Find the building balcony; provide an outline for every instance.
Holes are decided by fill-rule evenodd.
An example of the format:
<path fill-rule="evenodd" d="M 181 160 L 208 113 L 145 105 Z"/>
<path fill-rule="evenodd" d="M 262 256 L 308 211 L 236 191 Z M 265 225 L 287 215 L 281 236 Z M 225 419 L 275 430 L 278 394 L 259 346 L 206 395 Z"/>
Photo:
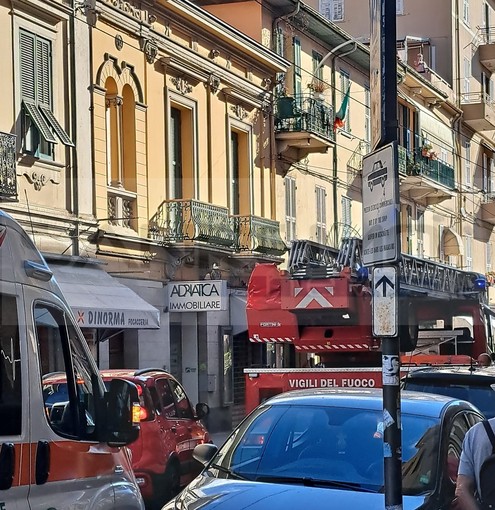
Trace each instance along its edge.
<path fill-rule="evenodd" d="M 222 247 L 233 247 L 235 238 L 231 220 L 228 209 L 192 199 L 175 199 L 163 201 L 149 223 L 149 237 L 163 244 L 173 244 L 194 241 Z"/>
<path fill-rule="evenodd" d="M 485 195 L 481 204 L 481 219 L 495 226 L 495 193 L 492 192 Z"/>
<path fill-rule="evenodd" d="M 479 58 L 480 63 L 489 70 L 493 73 L 495 70 L 495 27 L 482 27 L 478 29 L 477 38 L 478 42 Z"/>
<path fill-rule="evenodd" d="M 277 98 L 275 112 L 275 127 L 276 139 L 279 144 L 279 154 L 291 150 L 297 152 L 297 157 L 301 159 L 314 152 L 325 153 L 334 142 L 333 120 L 334 122 L 333 108 L 320 99 L 312 95 L 299 94 L 292 96 L 284 96 Z"/>
<path fill-rule="evenodd" d="M 463 111 L 463 121 L 475 131 L 489 131 L 495 129 L 495 113 L 494 102 L 487 93 L 476 92 L 478 93 L 463 93 L 461 99 L 461 107 Z"/>
<path fill-rule="evenodd" d="M 403 147 L 398 147 L 398 160 L 399 174 L 403 176 L 400 183 L 400 191 L 402 195 L 416 202 L 426 206 L 440 203 L 454 196 L 455 180 L 454 168 L 446 163 L 421 156 L 420 152 L 413 153 L 407 150 Z"/>
<path fill-rule="evenodd" d="M 0 200 L 17 200 L 17 189 L 16 166 L 16 136 L 12 134 L 0 132 Z"/>
<path fill-rule="evenodd" d="M 114 226 L 137 231 L 137 213 L 136 209 L 137 205 L 137 196 L 135 192 L 131 192 L 122 187 L 109 186 L 107 189 L 108 224 Z"/>
<path fill-rule="evenodd" d="M 288 250 L 280 234 L 280 224 L 276 221 L 251 215 L 239 216 L 233 216 L 234 228 L 236 235 L 236 251 L 256 253 L 279 256 Z"/>

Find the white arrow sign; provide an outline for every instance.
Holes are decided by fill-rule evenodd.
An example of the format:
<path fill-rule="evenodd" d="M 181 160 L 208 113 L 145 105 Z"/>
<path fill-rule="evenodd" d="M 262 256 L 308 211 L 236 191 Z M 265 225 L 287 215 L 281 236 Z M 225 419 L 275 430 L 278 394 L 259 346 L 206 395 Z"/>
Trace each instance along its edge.
<path fill-rule="evenodd" d="M 393 266 L 383 266 L 374 268 L 373 273 L 373 298 L 372 302 L 373 314 L 373 319 L 372 323 L 373 335 L 377 337 L 398 337 L 398 277 L 397 268 Z"/>

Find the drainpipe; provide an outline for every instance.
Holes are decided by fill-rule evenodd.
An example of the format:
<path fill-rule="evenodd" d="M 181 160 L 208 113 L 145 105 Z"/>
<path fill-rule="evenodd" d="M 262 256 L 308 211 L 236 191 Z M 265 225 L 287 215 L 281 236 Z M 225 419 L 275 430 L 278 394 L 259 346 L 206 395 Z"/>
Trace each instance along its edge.
<path fill-rule="evenodd" d="M 77 144 L 77 101 L 76 78 L 75 31 L 76 5 L 76 0 L 72 0 L 72 13 L 69 17 L 69 26 L 70 48 L 69 56 L 70 60 L 70 92 L 71 100 L 70 104 L 71 118 L 71 127 L 72 137 L 74 144 L 70 151 L 72 190 L 72 212 L 75 217 L 75 228 L 71 234 L 72 238 L 72 255 L 79 256 L 79 214 L 78 171 Z"/>
<path fill-rule="evenodd" d="M 314 75 L 320 66 L 321 67 L 324 60 L 331 57 L 331 79 L 332 101 L 335 110 L 336 97 L 335 70 L 335 61 L 337 57 L 344 57 L 356 51 L 358 41 L 353 39 L 346 42 L 338 46 L 325 55 L 325 56 L 315 69 Z M 337 203 L 338 195 L 337 191 L 338 175 L 337 143 L 336 142 L 333 151 L 333 157 L 332 166 L 333 170 L 332 175 L 332 189 L 333 205 L 334 225 L 337 226 L 338 220 L 338 207 Z M 339 55 L 335 55 L 335 51 L 350 43 L 354 43 L 353 48 L 350 50 Z M 334 228 L 334 246 L 338 249 L 338 233 L 337 228 Z"/>

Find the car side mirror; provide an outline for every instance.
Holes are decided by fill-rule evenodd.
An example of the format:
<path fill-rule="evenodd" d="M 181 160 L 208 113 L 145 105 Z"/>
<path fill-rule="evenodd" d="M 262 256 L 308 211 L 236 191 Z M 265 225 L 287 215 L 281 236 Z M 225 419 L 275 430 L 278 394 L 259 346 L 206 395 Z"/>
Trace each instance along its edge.
<path fill-rule="evenodd" d="M 104 432 L 104 441 L 113 446 L 123 446 L 133 442 L 138 438 L 140 428 L 139 423 L 139 410 L 140 412 L 138 391 L 136 385 L 129 381 L 115 378 L 110 381 L 108 390 L 105 394 L 106 412 L 106 416 Z"/>
<path fill-rule="evenodd" d="M 208 443 L 197 445 L 194 449 L 192 454 L 194 459 L 206 466 L 217 452 L 218 448 L 215 444 Z"/>
<path fill-rule="evenodd" d="M 196 417 L 198 420 L 203 418 L 207 416 L 209 412 L 209 406 L 205 403 L 197 403 L 195 407 L 195 413 Z"/>

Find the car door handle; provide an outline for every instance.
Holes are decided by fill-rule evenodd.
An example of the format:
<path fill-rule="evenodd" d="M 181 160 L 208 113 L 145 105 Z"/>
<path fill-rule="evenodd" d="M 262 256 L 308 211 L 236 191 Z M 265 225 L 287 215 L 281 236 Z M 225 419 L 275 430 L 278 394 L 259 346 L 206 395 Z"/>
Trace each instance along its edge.
<path fill-rule="evenodd" d="M 0 490 L 6 490 L 11 488 L 13 482 L 15 465 L 15 454 L 14 445 L 11 443 L 3 443 L 1 447 L 0 454 Z"/>
<path fill-rule="evenodd" d="M 35 477 L 37 485 L 41 485 L 45 483 L 48 479 L 50 468 L 50 446 L 48 441 L 39 440 L 37 445 L 36 458 L 36 464 Z"/>

